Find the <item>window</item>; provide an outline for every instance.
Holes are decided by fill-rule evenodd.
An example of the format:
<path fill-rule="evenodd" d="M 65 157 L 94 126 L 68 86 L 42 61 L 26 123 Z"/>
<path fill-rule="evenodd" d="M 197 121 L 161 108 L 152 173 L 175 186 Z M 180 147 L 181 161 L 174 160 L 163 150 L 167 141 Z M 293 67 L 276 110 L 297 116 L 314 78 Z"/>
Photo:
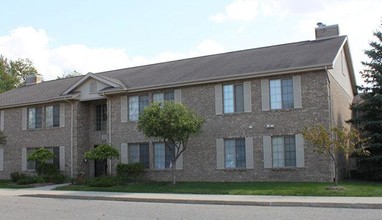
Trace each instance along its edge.
<path fill-rule="evenodd" d="M 136 163 L 141 162 L 147 170 L 149 167 L 149 147 L 148 143 L 144 143 L 142 144 L 129 144 L 128 151 L 128 159 L 129 163 Z"/>
<path fill-rule="evenodd" d="M 165 101 L 174 101 L 174 92 L 167 92 L 163 93 L 155 93 L 153 96 L 153 101 L 155 102 L 159 102 L 163 103 Z"/>
<path fill-rule="evenodd" d="M 236 85 L 224 85 L 223 88 L 223 107 L 224 113 L 244 112 L 244 97 L 243 84 L 240 84 Z"/>
<path fill-rule="evenodd" d="M 245 145 L 245 141 L 244 137 L 239 139 L 228 139 L 224 140 L 224 146 L 225 164 L 225 168 L 245 168 L 246 166 L 246 160 Z"/>
<path fill-rule="evenodd" d="M 106 104 L 102 104 L 100 105 L 96 105 L 96 131 L 102 131 L 106 130 L 107 126 L 107 106 Z"/>
<path fill-rule="evenodd" d="M 272 163 L 273 167 L 296 167 L 296 150 L 295 137 L 293 136 L 285 136 L 281 137 L 272 137 Z"/>
<path fill-rule="evenodd" d="M 47 161 L 47 163 L 54 164 L 55 166 L 58 170 L 60 169 L 59 152 L 59 147 L 46 147 L 46 149 L 47 149 L 54 153 L 54 157 L 51 159 Z M 37 165 L 35 161 L 29 161 L 27 160 L 27 170 L 33 171 L 34 170 L 35 170 Z M 36 148 L 28 148 L 27 151 L 27 158 L 32 152 L 36 150 Z"/>
<path fill-rule="evenodd" d="M 31 129 L 36 129 L 41 128 L 42 124 L 42 108 L 40 107 L 36 107 L 38 108 L 28 108 L 28 128 Z"/>
<path fill-rule="evenodd" d="M 132 121 L 137 121 L 139 117 L 139 115 L 143 113 L 144 108 L 148 106 L 149 104 L 149 97 L 147 96 L 132 96 L 134 97 L 129 97 L 129 120 Z"/>
<path fill-rule="evenodd" d="M 59 105 L 55 105 L 51 106 L 47 106 L 46 109 L 46 126 L 47 128 L 52 127 L 59 127 L 60 125 L 60 109 Z"/>
<path fill-rule="evenodd" d="M 285 109 L 294 108 L 293 86 L 293 80 L 289 78 L 290 79 L 281 79 L 271 80 L 269 81 L 270 91 L 270 105 L 271 109 Z"/>
<path fill-rule="evenodd" d="M 160 169 L 171 168 L 171 160 L 174 158 L 175 154 L 175 147 L 173 146 L 171 147 L 171 151 L 169 147 L 168 147 L 163 143 L 155 143 L 154 146 L 154 163 L 155 169 Z"/>

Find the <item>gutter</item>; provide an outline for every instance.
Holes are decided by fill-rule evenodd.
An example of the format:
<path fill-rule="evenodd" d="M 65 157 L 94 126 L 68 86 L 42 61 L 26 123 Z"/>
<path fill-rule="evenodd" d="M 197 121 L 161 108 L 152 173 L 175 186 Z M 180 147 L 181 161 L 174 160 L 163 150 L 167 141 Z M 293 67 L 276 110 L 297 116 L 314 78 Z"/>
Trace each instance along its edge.
<path fill-rule="evenodd" d="M 332 64 L 327 64 L 323 66 L 322 65 L 318 66 L 310 66 L 298 69 L 286 69 L 279 71 L 270 71 L 246 73 L 244 74 L 233 76 L 232 75 L 223 77 L 213 77 L 201 80 L 196 80 L 188 81 L 181 83 L 174 83 L 164 84 L 156 86 L 146 86 L 130 89 L 124 89 L 114 90 L 109 92 L 104 90 L 103 94 L 109 95 L 125 93 L 147 91 L 157 89 L 164 89 L 176 87 L 187 86 L 207 84 L 213 83 L 230 81 L 235 80 L 239 80 L 251 78 L 260 78 L 270 76 L 274 76 L 284 74 L 298 73 L 312 71 L 324 70 L 328 68 L 332 68 Z"/>

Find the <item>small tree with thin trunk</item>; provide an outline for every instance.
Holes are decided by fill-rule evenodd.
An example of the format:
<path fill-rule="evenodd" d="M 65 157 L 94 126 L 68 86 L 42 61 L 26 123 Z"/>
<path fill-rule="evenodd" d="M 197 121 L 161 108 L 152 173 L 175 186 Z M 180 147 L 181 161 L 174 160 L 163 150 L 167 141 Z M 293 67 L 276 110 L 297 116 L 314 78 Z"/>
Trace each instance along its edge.
<path fill-rule="evenodd" d="M 102 145 L 99 145 L 95 148 L 89 151 L 85 152 L 85 159 L 92 160 L 101 160 L 112 159 L 118 157 L 119 157 L 119 153 L 117 149 L 109 145 L 105 144 L 100 144 Z M 104 169 L 105 171 L 107 167 L 107 164 L 106 163 Z"/>
<path fill-rule="evenodd" d="M 28 161 L 32 161 L 36 162 L 37 170 L 38 171 L 39 169 L 40 173 L 37 174 L 39 175 L 44 175 L 44 167 L 48 160 L 53 159 L 55 155 L 54 154 L 53 152 L 43 147 L 42 147 L 33 151 L 27 158 Z"/>
<path fill-rule="evenodd" d="M 144 133 L 144 135 L 150 138 L 159 138 L 164 141 L 165 145 L 170 151 L 174 155 L 171 160 L 171 165 L 172 183 L 176 185 L 176 178 L 175 173 L 176 167 L 176 163 L 181 154 L 187 149 L 190 136 L 195 135 L 199 133 L 205 121 L 183 105 L 175 102 L 167 101 L 163 103 L 156 102 L 147 107 L 139 118 L 138 125 L 138 130 Z"/>
<path fill-rule="evenodd" d="M 335 186 L 339 185 L 338 184 L 338 161 L 337 154 L 342 153 L 349 155 L 354 153 L 367 155 L 368 151 L 365 150 L 364 145 L 367 141 L 365 139 L 361 139 L 358 132 L 352 128 L 349 132 L 345 127 L 334 127 L 327 129 L 322 125 L 318 125 L 316 126 L 303 129 L 302 133 L 306 141 L 310 143 L 314 147 L 314 151 L 320 154 L 329 155 L 335 167 L 334 172 L 334 178 L 333 176 Z"/>

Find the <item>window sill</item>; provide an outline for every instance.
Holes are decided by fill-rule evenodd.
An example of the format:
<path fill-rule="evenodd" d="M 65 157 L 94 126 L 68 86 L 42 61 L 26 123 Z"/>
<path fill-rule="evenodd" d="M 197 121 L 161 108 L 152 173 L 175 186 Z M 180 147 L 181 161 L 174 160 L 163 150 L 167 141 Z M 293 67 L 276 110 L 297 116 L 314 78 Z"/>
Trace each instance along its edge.
<path fill-rule="evenodd" d="M 224 172 L 245 172 L 248 170 L 245 168 L 224 168 Z"/>
<path fill-rule="evenodd" d="M 303 167 L 280 167 L 276 168 L 269 168 L 269 170 L 274 171 L 282 171 L 280 172 L 285 171 L 296 171 L 306 169 Z"/>
<path fill-rule="evenodd" d="M 43 129 L 41 128 L 37 128 L 31 129 L 33 128 L 28 128 L 27 131 L 29 132 L 40 131 Z"/>

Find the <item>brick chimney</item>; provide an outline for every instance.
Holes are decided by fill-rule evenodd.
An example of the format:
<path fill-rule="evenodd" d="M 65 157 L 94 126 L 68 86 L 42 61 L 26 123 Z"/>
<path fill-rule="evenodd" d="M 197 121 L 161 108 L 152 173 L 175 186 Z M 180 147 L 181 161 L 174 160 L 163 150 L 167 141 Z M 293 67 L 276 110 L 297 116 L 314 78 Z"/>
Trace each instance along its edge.
<path fill-rule="evenodd" d="M 317 22 L 317 27 L 315 29 L 315 33 L 316 39 L 328 38 L 330 37 L 339 36 L 339 27 L 337 24 L 333 25 L 326 26 L 326 25 L 320 22 L 318 24 Z"/>
<path fill-rule="evenodd" d="M 25 84 L 26 86 L 30 85 L 34 85 L 42 82 L 42 76 L 38 75 L 30 75 L 32 76 L 27 76 L 25 79 Z"/>

